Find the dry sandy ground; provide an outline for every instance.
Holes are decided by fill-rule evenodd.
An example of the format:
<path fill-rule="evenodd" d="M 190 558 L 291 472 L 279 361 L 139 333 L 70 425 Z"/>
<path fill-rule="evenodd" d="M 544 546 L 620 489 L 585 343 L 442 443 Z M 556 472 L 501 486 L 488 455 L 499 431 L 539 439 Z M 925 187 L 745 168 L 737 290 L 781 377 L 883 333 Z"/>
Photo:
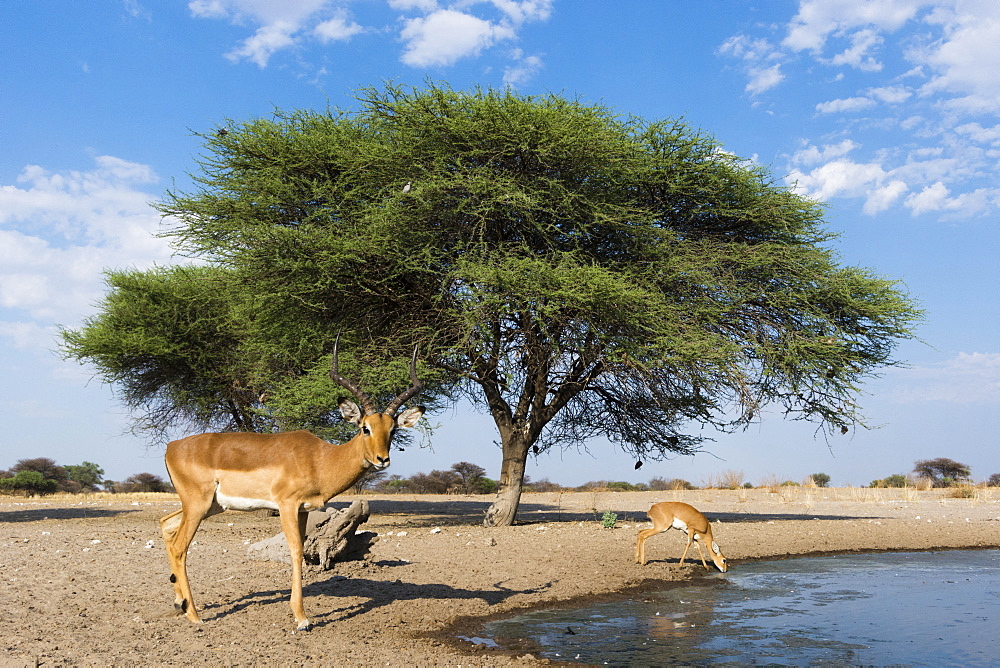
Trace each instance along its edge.
<path fill-rule="evenodd" d="M 363 528 L 381 534 L 368 560 L 338 564 L 334 571 L 307 571 L 304 595 L 314 630 L 297 633 L 287 602 L 290 572 L 288 565 L 247 560 L 247 545 L 279 532 L 277 518 L 228 512 L 205 521 L 188 558 L 194 595 L 205 622 L 196 626 L 181 618 L 162 616 L 173 607 L 168 567 L 157 519 L 180 505 L 173 496 L 51 500 L 0 499 L 0 665 L 209 665 L 520 666 L 544 663 L 522 650 L 487 649 L 456 637 L 475 635 L 480 620 L 528 608 L 605 597 L 686 578 L 727 577 L 706 573 L 699 563 L 676 565 L 685 540 L 676 530 L 651 539 L 647 546 L 648 566 L 632 563 L 636 530 L 645 525 L 645 510 L 656 501 L 681 500 L 694 504 L 714 521 L 715 537 L 735 570 L 745 560 L 829 552 L 998 547 L 1000 543 L 1000 504 L 990 492 L 973 499 L 944 498 L 938 491 L 787 488 L 783 490 L 525 494 L 516 527 L 487 530 L 479 525 L 491 498 L 474 496 L 368 496 L 373 516 Z M 616 528 L 601 528 L 600 517 L 607 510 L 619 514 Z M 339 497 L 334 505 L 348 504 L 353 497 Z"/>

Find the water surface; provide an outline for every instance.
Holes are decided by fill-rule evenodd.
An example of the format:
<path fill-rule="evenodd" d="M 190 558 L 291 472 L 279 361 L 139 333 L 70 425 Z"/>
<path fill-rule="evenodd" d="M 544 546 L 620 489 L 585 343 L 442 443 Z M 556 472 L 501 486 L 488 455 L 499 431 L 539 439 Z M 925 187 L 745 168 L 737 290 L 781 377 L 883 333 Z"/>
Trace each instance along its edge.
<path fill-rule="evenodd" d="M 807 665 L 876 665 L 991 666 L 1000 663 L 1000 550 L 845 555 L 738 564 L 726 574 L 716 574 L 693 586 L 685 585 L 631 599 L 598 604 L 586 608 L 540 611 L 489 623 L 482 634 L 504 646 L 529 644 L 541 657 L 590 664 L 651 666 L 684 663 L 704 664 L 721 663 Z"/>

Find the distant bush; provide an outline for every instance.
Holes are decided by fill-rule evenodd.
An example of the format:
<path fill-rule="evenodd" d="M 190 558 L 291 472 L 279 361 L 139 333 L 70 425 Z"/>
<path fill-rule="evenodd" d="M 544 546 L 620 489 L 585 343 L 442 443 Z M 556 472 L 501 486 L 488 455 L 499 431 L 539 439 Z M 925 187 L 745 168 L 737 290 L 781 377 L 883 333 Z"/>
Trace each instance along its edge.
<path fill-rule="evenodd" d="M 396 494 L 408 491 L 410 486 L 410 481 L 397 474 L 395 474 L 386 479 L 377 481 L 373 487 L 374 492 L 385 494 Z"/>
<path fill-rule="evenodd" d="M 172 486 L 157 475 L 149 473 L 140 473 L 128 477 L 121 483 L 116 486 L 116 491 L 123 493 L 148 492 L 166 492 L 173 491 Z"/>
<path fill-rule="evenodd" d="M 686 480 L 676 478 L 667 480 L 661 477 L 655 477 L 650 480 L 648 484 L 648 489 L 655 491 L 666 491 L 689 490 L 697 489 L 694 485 Z"/>
<path fill-rule="evenodd" d="M 908 481 L 906 476 L 902 474 L 893 474 L 883 479 L 871 481 L 870 487 L 875 488 L 903 488 L 909 486 Z"/>
<path fill-rule="evenodd" d="M 975 498 L 977 495 L 977 490 L 972 484 L 964 483 L 953 485 L 948 491 L 948 496 L 955 498 Z"/>
<path fill-rule="evenodd" d="M 21 470 L 12 477 L 0 479 L 0 492 L 11 494 L 38 495 L 39 496 L 54 493 L 58 487 L 55 480 L 45 478 L 43 474 L 36 471 Z"/>
<path fill-rule="evenodd" d="M 527 490 L 535 492 L 557 492 L 565 490 L 561 485 L 551 482 L 546 477 L 540 480 L 528 483 L 525 487 Z"/>
<path fill-rule="evenodd" d="M 831 480 L 830 476 L 824 473 L 815 473 L 810 476 L 813 484 L 817 487 L 823 488 L 828 486 Z"/>
<path fill-rule="evenodd" d="M 1000 487 L 1000 473 L 993 473 L 989 478 L 986 483 L 987 486 L 992 487 Z"/>
<path fill-rule="evenodd" d="M 617 519 L 617 514 L 610 511 L 606 511 L 603 515 L 601 521 L 602 527 L 607 528 L 612 528 L 615 526 Z"/>

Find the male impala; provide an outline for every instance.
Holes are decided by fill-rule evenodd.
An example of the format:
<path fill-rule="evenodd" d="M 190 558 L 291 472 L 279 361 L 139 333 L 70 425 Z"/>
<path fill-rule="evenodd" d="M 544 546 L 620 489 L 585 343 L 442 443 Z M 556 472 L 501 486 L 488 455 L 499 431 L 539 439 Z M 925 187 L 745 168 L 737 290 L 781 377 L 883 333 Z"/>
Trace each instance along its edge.
<path fill-rule="evenodd" d="M 709 571 L 702 548 L 703 540 L 710 546 L 710 557 L 721 572 L 726 572 L 728 567 L 727 561 L 714 541 L 710 524 L 706 517 L 692 506 L 681 502 L 661 502 L 653 505 L 647 513 L 653 524 L 653 528 L 640 530 L 638 534 L 635 555 L 635 562 L 645 565 L 645 541 L 652 536 L 672 528 L 679 529 L 687 535 L 687 544 L 678 565 L 683 564 L 693 540 L 697 540 L 699 553 L 704 567 Z"/>
<path fill-rule="evenodd" d="M 358 386 L 339 375 L 336 343 L 334 347 L 331 378 L 357 398 L 364 410 L 348 398 L 340 398 L 339 405 L 343 417 L 361 428 L 356 436 L 342 445 L 331 444 L 306 431 L 265 434 L 241 433 L 208 433 L 191 436 L 168 444 L 165 457 L 169 475 L 183 507 L 160 520 L 170 565 L 177 615 L 184 613 L 191 622 L 201 622 L 192 598 L 186 567 L 187 550 L 202 520 L 225 510 L 277 509 L 290 550 L 292 571 L 290 603 L 299 630 L 306 630 L 311 626 L 303 608 L 301 573 L 307 510 L 322 508 L 328 500 L 352 486 L 367 468 L 383 469 L 389 465 L 391 440 L 396 427 L 411 428 L 423 414 L 424 406 L 414 406 L 395 416 L 401 405 L 423 389 L 415 370 L 416 350 L 410 365 L 411 387 L 392 401 L 384 412 L 378 412 L 373 403 Z"/>

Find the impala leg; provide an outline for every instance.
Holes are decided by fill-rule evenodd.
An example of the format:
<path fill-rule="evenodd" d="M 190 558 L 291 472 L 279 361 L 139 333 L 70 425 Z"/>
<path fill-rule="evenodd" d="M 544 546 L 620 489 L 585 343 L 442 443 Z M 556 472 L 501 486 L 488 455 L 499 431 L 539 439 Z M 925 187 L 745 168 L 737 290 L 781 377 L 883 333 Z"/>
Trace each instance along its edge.
<path fill-rule="evenodd" d="M 644 566 L 647 562 L 645 555 L 645 540 L 661 532 L 654 526 L 653 528 L 640 530 L 638 533 L 635 556 L 636 562 Z"/>
<path fill-rule="evenodd" d="M 297 624 L 297 630 L 309 630 L 311 623 L 304 611 L 302 591 L 302 579 L 303 549 L 307 517 L 307 513 L 299 512 L 297 506 L 290 509 L 280 509 L 280 515 L 282 528 L 289 546 L 291 561 L 291 586 L 290 605 Z"/>
<path fill-rule="evenodd" d="M 171 581 L 174 587 L 175 595 L 174 606 L 177 614 L 185 614 L 189 620 L 195 623 L 201 623 L 191 593 L 186 567 L 187 551 L 201 521 L 207 513 L 196 514 L 187 512 L 183 509 L 163 517 L 160 521 L 171 571 Z"/>
<path fill-rule="evenodd" d="M 683 565 L 685 559 L 689 549 L 693 541 L 693 538 L 691 534 L 687 534 L 687 542 L 683 553 L 678 565 Z M 700 550 L 700 544 L 699 547 Z"/>
<path fill-rule="evenodd" d="M 697 540 L 697 546 L 703 565 L 706 570 L 711 570 L 706 561 L 703 550 L 702 545 L 702 540 Z"/>

